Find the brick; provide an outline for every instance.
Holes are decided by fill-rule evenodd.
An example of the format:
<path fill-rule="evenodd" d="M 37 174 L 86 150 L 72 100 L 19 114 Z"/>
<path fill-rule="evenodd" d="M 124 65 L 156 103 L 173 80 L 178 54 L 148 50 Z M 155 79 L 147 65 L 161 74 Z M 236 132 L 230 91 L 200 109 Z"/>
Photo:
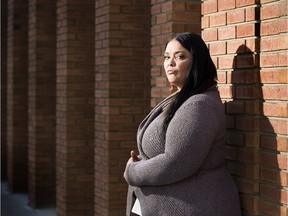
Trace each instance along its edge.
<path fill-rule="evenodd" d="M 246 101 L 245 106 L 245 113 L 249 115 L 259 115 L 259 103 L 252 100 L 253 101 Z"/>
<path fill-rule="evenodd" d="M 226 24 L 226 13 L 219 13 L 211 15 L 210 14 L 209 24 L 210 22 L 210 27 L 221 26 Z"/>
<path fill-rule="evenodd" d="M 245 40 L 243 39 L 240 39 L 236 40 L 231 40 L 227 41 L 227 52 L 228 54 L 235 53 L 244 53 L 245 51 Z"/>
<path fill-rule="evenodd" d="M 166 13 L 167 12 L 172 11 L 173 7 L 173 2 L 167 2 L 165 3 L 164 3 L 161 5 L 162 13 Z M 182 3 L 181 5 L 183 5 Z"/>
<path fill-rule="evenodd" d="M 263 114 L 266 116 L 268 116 L 273 117 L 271 116 L 278 117 L 288 117 L 288 104 L 286 103 L 281 102 L 275 103 L 270 103 L 266 102 L 268 103 L 263 103 Z"/>
<path fill-rule="evenodd" d="M 273 99 L 277 98 L 279 100 L 287 100 L 287 86 L 263 86 L 262 88 L 263 98 L 268 99 Z"/>
<path fill-rule="evenodd" d="M 285 137 L 272 137 L 268 135 L 264 136 L 263 134 L 261 137 L 261 147 L 265 149 L 281 151 L 286 152 L 288 151 L 288 147 L 287 142 L 288 144 L 288 139 Z"/>
<path fill-rule="evenodd" d="M 240 54 L 236 56 L 234 61 L 236 62 L 236 68 L 252 68 L 258 65 L 258 63 L 257 56 L 256 56 L 252 53 L 243 53 L 245 54 Z M 234 66 L 235 68 L 235 65 Z"/>
<path fill-rule="evenodd" d="M 260 155 L 260 162 L 263 166 L 267 166 L 273 168 L 287 169 L 287 155 L 275 154 L 266 152 L 262 152 Z"/>
<path fill-rule="evenodd" d="M 203 1 L 202 6 L 202 14 L 205 15 L 210 13 L 217 12 L 217 1 L 215 0 L 210 0 L 208 1 Z"/>
<path fill-rule="evenodd" d="M 253 118 L 246 116 L 237 116 L 236 119 L 236 128 L 240 130 L 248 131 L 252 132 L 253 131 L 259 131 L 259 123 L 257 118 Z"/>
<path fill-rule="evenodd" d="M 170 24 L 171 23 L 166 23 L 164 24 L 163 22 L 162 26 L 161 31 L 162 34 L 166 34 L 172 31 L 173 27 L 174 27 L 174 29 L 177 29 L 177 27 L 175 28 L 176 27 Z M 183 31 L 184 29 L 183 30 L 181 29 L 180 31 Z"/>
<path fill-rule="evenodd" d="M 238 23 L 244 22 L 245 18 L 245 13 L 244 9 L 237 9 L 239 10 L 234 10 L 227 12 L 227 24 Z"/>
<path fill-rule="evenodd" d="M 260 124 L 261 128 L 261 131 L 269 133 L 275 133 L 285 135 L 287 135 L 288 130 L 287 121 L 284 119 L 276 119 L 262 118 Z"/>
<path fill-rule="evenodd" d="M 270 20 L 265 21 L 261 22 L 261 26 L 260 31 L 261 29 L 261 35 L 272 35 L 287 32 L 288 30 L 288 26 L 287 22 L 288 22 L 287 18 L 284 17 L 282 18 Z"/>
<path fill-rule="evenodd" d="M 193 11 L 194 12 L 201 13 L 201 2 L 197 1 L 187 1 L 186 4 L 186 9 L 189 10 Z"/>
<path fill-rule="evenodd" d="M 160 25 L 158 26 L 152 26 L 151 31 L 151 35 L 157 35 L 161 34 L 161 26 Z"/>
<path fill-rule="evenodd" d="M 287 66 L 288 62 L 287 61 L 287 52 L 283 52 L 281 53 L 263 53 L 260 58 L 260 66 L 263 67 L 268 67 L 283 66 Z"/>
<path fill-rule="evenodd" d="M 278 17 L 285 16 L 287 12 L 287 2 L 283 1 L 278 1 L 278 2 L 271 4 L 264 5 L 261 7 L 260 14 L 262 20 L 264 20 Z"/>
<path fill-rule="evenodd" d="M 221 11 L 225 10 L 234 9 L 235 7 L 235 0 L 218 0 L 218 10 Z"/>
<path fill-rule="evenodd" d="M 245 196 L 240 197 L 243 208 L 249 212 L 256 213 L 258 212 L 258 201 L 259 203 L 257 196 L 249 196 L 245 195 Z"/>
<path fill-rule="evenodd" d="M 222 40 L 229 39 L 234 39 L 236 36 L 236 27 L 234 26 L 229 26 L 227 27 L 219 28 L 218 33 L 218 39 Z"/>
<path fill-rule="evenodd" d="M 237 185 L 240 192 L 246 194 L 251 194 L 249 195 L 257 194 L 259 190 L 258 185 L 258 184 L 252 181 L 247 181 L 246 179 L 246 181 L 241 179 L 237 179 L 236 181 L 236 185 Z"/>
<path fill-rule="evenodd" d="M 230 86 L 219 86 L 218 89 L 220 93 L 222 99 L 223 98 L 232 98 L 232 90 Z"/>
<path fill-rule="evenodd" d="M 156 24 L 159 24 L 166 23 L 167 19 L 167 15 L 165 14 L 159 14 L 161 15 L 157 15 L 156 20 Z"/>
<path fill-rule="evenodd" d="M 257 99 L 258 97 L 258 88 L 254 86 L 250 86 L 247 85 L 243 86 L 236 86 L 235 89 L 235 95 L 236 99 Z"/>
<path fill-rule="evenodd" d="M 267 199 L 271 201 L 279 201 L 283 203 L 287 203 L 287 194 L 285 197 L 284 190 L 281 191 L 281 190 L 277 188 L 267 184 L 261 184 L 260 187 L 260 197 L 264 199 Z"/>
<path fill-rule="evenodd" d="M 260 141 L 259 134 L 257 133 L 246 133 L 245 136 L 245 146 L 251 148 L 256 148 L 260 146 Z M 259 178 L 258 169 L 258 167 L 255 171 L 253 168 L 251 172 L 250 170 L 248 169 L 252 167 L 247 167 L 247 176 L 253 178 L 253 179 L 257 179 Z"/>
<path fill-rule="evenodd" d="M 227 56 L 223 57 L 219 57 L 219 68 L 224 69 L 233 68 L 234 56 Z"/>
<path fill-rule="evenodd" d="M 242 7 L 245 6 L 253 5 L 257 3 L 259 1 L 257 0 L 236 0 L 236 8 Z"/>
<path fill-rule="evenodd" d="M 209 46 L 210 53 L 214 55 L 225 54 L 226 54 L 226 43 L 224 42 L 217 42 L 215 43 L 210 43 Z"/>
<path fill-rule="evenodd" d="M 151 7 L 151 13 L 152 15 L 161 13 L 162 9 L 161 11 L 162 7 L 161 6 L 163 5 L 157 4 L 153 4 Z"/>
<path fill-rule="evenodd" d="M 270 3 L 268 2 L 273 2 L 275 0 L 260 0 L 261 4 Z"/>
<path fill-rule="evenodd" d="M 201 19 L 201 25 L 203 29 L 204 27 L 204 29 L 209 27 L 210 26 L 209 22 L 209 18 L 211 17 L 207 16 L 202 16 Z"/>
<path fill-rule="evenodd" d="M 168 21 L 172 21 L 176 22 L 179 21 L 183 21 L 198 22 L 196 23 L 200 22 L 201 18 L 199 15 L 200 14 L 195 13 L 195 14 L 190 12 L 176 11 L 169 14 L 168 15 L 167 21 L 168 19 Z"/>
<path fill-rule="evenodd" d="M 260 39 L 258 38 L 248 38 L 250 39 L 246 39 L 246 50 L 244 51 L 249 52 L 259 52 L 260 50 Z"/>
<path fill-rule="evenodd" d="M 229 74 L 229 83 L 230 83 L 234 84 L 235 87 L 234 88 L 235 90 L 236 86 L 235 84 L 238 84 L 243 83 L 241 84 L 246 83 L 246 72 L 244 70 L 240 70 L 236 69 L 234 70 L 230 73 Z"/>
<path fill-rule="evenodd" d="M 284 69 L 273 69 L 275 68 L 267 70 L 262 70 L 260 74 L 261 79 L 260 77 L 262 83 L 277 83 L 281 84 L 287 83 L 288 78 L 287 75 L 287 71 Z"/>
<path fill-rule="evenodd" d="M 221 71 L 217 72 L 218 83 L 227 83 L 226 78 L 226 72 L 219 72 Z"/>
<path fill-rule="evenodd" d="M 270 201 L 270 202 L 266 200 L 261 200 L 260 199 L 259 204 L 260 213 L 264 214 L 273 215 L 287 215 L 288 212 L 286 207 L 284 206 L 282 206 L 274 202 Z"/>
<path fill-rule="evenodd" d="M 279 35 L 272 37 L 266 37 L 261 39 L 261 51 L 265 51 L 282 50 L 287 50 L 288 48 L 288 37 L 285 33 L 285 35 Z"/>
<path fill-rule="evenodd" d="M 259 85 L 258 85 L 260 81 L 259 68 L 253 68 L 249 69 L 246 69 L 246 82 L 247 84 L 251 84 L 253 83 L 257 85 L 259 88 Z M 259 95 L 261 95 L 260 93 Z"/>
<path fill-rule="evenodd" d="M 246 23 L 248 21 L 256 21 L 258 19 L 259 15 L 258 16 L 259 12 L 259 8 L 257 7 L 248 7 L 250 8 L 246 8 L 245 11 L 245 19 Z"/>
<path fill-rule="evenodd" d="M 269 182 L 273 184 L 277 184 L 284 187 L 288 185 L 288 174 L 285 172 L 277 170 L 266 168 L 261 168 L 260 171 L 261 179 L 266 182 Z"/>
<path fill-rule="evenodd" d="M 248 24 L 240 25 L 236 27 L 237 37 L 237 38 L 253 36 L 256 36 L 258 26 L 260 25 L 256 23 L 257 24 L 251 23 L 253 24 Z"/>
<path fill-rule="evenodd" d="M 204 29 L 206 30 L 202 31 L 202 37 L 205 42 L 207 42 L 217 40 L 217 29 Z"/>

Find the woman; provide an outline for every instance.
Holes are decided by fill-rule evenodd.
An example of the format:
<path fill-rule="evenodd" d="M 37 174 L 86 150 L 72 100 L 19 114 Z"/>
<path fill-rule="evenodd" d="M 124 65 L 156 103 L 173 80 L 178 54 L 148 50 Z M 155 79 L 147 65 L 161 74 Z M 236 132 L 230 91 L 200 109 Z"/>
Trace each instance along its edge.
<path fill-rule="evenodd" d="M 193 33 L 182 33 L 173 37 L 166 47 L 164 55 L 164 67 L 168 81 L 177 87 L 178 91 L 165 99 L 152 110 L 139 126 L 137 138 L 139 157 L 133 150 L 125 168 L 124 177 L 129 185 L 127 201 L 127 215 L 130 215 L 135 199 L 139 200 L 142 216 L 163 216 L 167 215 L 180 216 L 240 216 L 240 209 L 238 193 L 233 181 L 225 166 L 223 151 L 226 130 L 225 123 L 225 116 L 222 103 L 216 86 L 217 73 L 208 50 L 201 37 Z"/>

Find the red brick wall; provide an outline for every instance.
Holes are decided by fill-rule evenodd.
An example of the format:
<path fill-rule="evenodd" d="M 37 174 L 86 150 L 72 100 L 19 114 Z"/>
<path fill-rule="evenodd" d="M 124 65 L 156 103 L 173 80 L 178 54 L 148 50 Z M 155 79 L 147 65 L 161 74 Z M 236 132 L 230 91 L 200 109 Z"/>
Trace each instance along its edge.
<path fill-rule="evenodd" d="M 29 205 L 37 208 L 45 206 L 49 206 L 55 204 L 56 179 L 55 176 L 56 135 L 56 130 L 55 126 L 56 122 L 56 3 L 54 0 L 46 1 L 42 4 L 40 0 L 31 0 L 29 3 L 29 72 L 28 95 L 28 123 L 29 127 L 28 140 L 29 180 Z"/>
<path fill-rule="evenodd" d="M 7 8 L 7 0 L 3 0 L 5 1 L 1 1 L 1 180 L 7 178 L 7 54 Z"/>
<path fill-rule="evenodd" d="M 268 0 L 261 0 L 261 4 L 260 15 L 261 19 L 260 34 L 261 38 L 260 55 L 260 68 L 261 96 L 264 101 L 261 103 L 260 136 L 260 193 L 259 210 L 260 214 L 277 215 L 287 215 L 288 193 L 287 187 L 288 185 L 288 155 L 287 157 L 288 147 L 287 137 L 288 133 L 288 124 L 287 120 L 288 114 L 288 106 L 287 101 L 288 97 L 287 74 L 288 58 L 287 60 L 288 42 L 288 36 L 287 1 L 283 0 L 274 1 Z"/>
<path fill-rule="evenodd" d="M 167 0 L 161 1 L 152 0 L 151 3 L 151 20 L 152 24 L 151 29 L 151 85 L 151 106 L 153 107 L 162 100 L 162 99 L 170 94 L 169 88 L 169 84 L 166 78 L 165 72 L 163 69 L 163 56 L 166 42 L 170 39 L 171 34 L 183 32 L 188 31 L 198 33 L 200 34 L 201 30 L 201 13 L 201 4 L 200 0 L 170 1 Z"/>
<path fill-rule="evenodd" d="M 202 2 L 202 36 L 207 43 L 214 61 L 218 69 L 219 87 L 222 99 L 226 102 L 228 136 L 227 143 L 227 165 L 232 174 L 239 189 L 243 215 L 287 215 L 287 189 L 283 188 L 287 185 L 287 70 L 284 69 L 287 64 L 287 34 L 283 35 L 287 30 L 287 11 L 284 6 L 284 1 L 265 2 L 240 0 L 210 0 Z M 273 29 L 272 24 L 279 26 Z"/>
<path fill-rule="evenodd" d="M 94 12 L 95 6 L 94 1 L 86 1 L 62 0 L 57 2 L 57 60 L 56 87 L 57 91 L 56 112 L 56 169 L 57 215 L 62 216 L 68 216 L 83 215 L 90 216 L 94 215 L 93 201 L 94 199 L 94 123 L 94 82 L 95 78 L 94 67 L 94 52 L 95 48 L 94 37 Z"/>
<path fill-rule="evenodd" d="M 61 216 L 86 215 L 124 215 L 126 200 L 127 185 L 123 178 L 123 171 L 131 149 L 136 149 L 136 131 L 139 123 L 151 108 L 170 93 L 163 68 L 163 54 L 166 42 L 171 33 L 189 31 L 201 33 L 209 48 L 213 59 L 218 70 L 219 88 L 227 114 L 227 165 L 239 189 L 243 216 L 268 215 L 287 215 L 287 111 L 287 5 L 285 0 L 191 0 L 187 1 L 149 0 L 136 1 L 132 0 L 93 1 L 58 0 L 55 11 L 47 6 L 55 0 L 45 1 L 45 6 L 36 0 L 30 1 L 29 48 L 28 44 L 28 1 L 9 0 L 7 14 L 7 37 L 1 38 L 1 53 L 5 52 L 5 40 L 7 38 L 7 80 L 5 76 L 5 64 L 2 63 L 1 102 L 5 99 L 6 89 L 7 95 L 7 113 L 2 109 L 2 116 L 7 114 L 7 132 L 2 128 L 1 141 L 5 140 L 5 133 L 7 133 L 7 147 L 8 183 L 11 191 L 25 190 L 27 186 L 27 144 L 29 136 L 29 191 L 30 205 L 36 206 L 49 203 L 40 194 L 47 194 L 52 191 L 42 185 L 47 185 L 47 177 L 53 185 L 53 151 L 56 151 L 56 170 L 57 214 Z M 55 115 L 56 111 L 56 133 L 53 123 Z M 29 97 L 28 93 L 28 62 L 29 64 Z M 56 38 L 53 28 L 57 24 Z M 1 124 L 5 124 L 6 119 L 2 118 Z M 53 139 L 55 144 L 57 149 L 53 149 Z"/>
<path fill-rule="evenodd" d="M 18 0 L 8 0 L 8 17 L 7 40 L 7 141 L 8 183 L 10 191 L 22 191 L 27 189 L 27 178 L 28 174 L 27 163 L 27 142 L 28 137 L 27 112 L 27 88 L 28 78 L 27 79 L 28 70 L 28 1 Z"/>
<path fill-rule="evenodd" d="M 136 133 L 138 125 L 145 115 L 149 110 L 150 82 L 150 1 L 146 0 L 142 1 L 136 1 L 132 0 L 124 1 L 115 1 L 113 3 L 106 1 L 96 1 L 96 21 L 95 36 L 96 46 L 95 71 L 96 75 L 95 102 L 95 215 L 125 215 L 126 204 L 127 184 L 124 180 L 123 173 L 126 163 L 130 156 L 130 151 L 137 148 L 136 141 Z"/>

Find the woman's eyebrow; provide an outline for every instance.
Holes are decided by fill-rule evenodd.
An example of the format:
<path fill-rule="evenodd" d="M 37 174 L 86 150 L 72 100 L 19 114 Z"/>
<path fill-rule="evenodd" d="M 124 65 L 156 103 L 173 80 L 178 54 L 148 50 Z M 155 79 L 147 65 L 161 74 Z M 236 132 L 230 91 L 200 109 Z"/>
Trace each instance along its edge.
<path fill-rule="evenodd" d="M 183 51 L 177 51 L 173 53 L 177 54 L 180 53 L 187 54 Z M 165 52 L 164 54 L 171 54 L 169 52 Z"/>

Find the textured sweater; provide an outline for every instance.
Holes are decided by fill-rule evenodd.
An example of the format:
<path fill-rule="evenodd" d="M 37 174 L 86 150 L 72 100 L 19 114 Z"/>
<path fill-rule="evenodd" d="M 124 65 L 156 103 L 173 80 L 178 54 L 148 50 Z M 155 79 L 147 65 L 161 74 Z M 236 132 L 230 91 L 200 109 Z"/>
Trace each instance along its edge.
<path fill-rule="evenodd" d="M 140 203 L 143 216 L 163 216 L 167 215 L 180 216 L 240 216 L 240 209 L 238 192 L 236 187 L 224 164 L 224 149 L 226 132 L 224 108 L 218 92 L 216 88 L 212 88 L 206 92 L 192 96 L 183 103 L 181 107 L 177 110 L 168 127 L 166 134 L 163 130 L 163 124 L 165 116 L 164 111 L 167 106 L 171 101 L 172 95 L 166 98 L 153 109 L 140 124 L 137 135 L 137 142 L 140 161 L 134 162 L 126 166 L 127 181 L 129 185 L 127 200 L 127 215 L 129 215 L 136 195 Z"/>

